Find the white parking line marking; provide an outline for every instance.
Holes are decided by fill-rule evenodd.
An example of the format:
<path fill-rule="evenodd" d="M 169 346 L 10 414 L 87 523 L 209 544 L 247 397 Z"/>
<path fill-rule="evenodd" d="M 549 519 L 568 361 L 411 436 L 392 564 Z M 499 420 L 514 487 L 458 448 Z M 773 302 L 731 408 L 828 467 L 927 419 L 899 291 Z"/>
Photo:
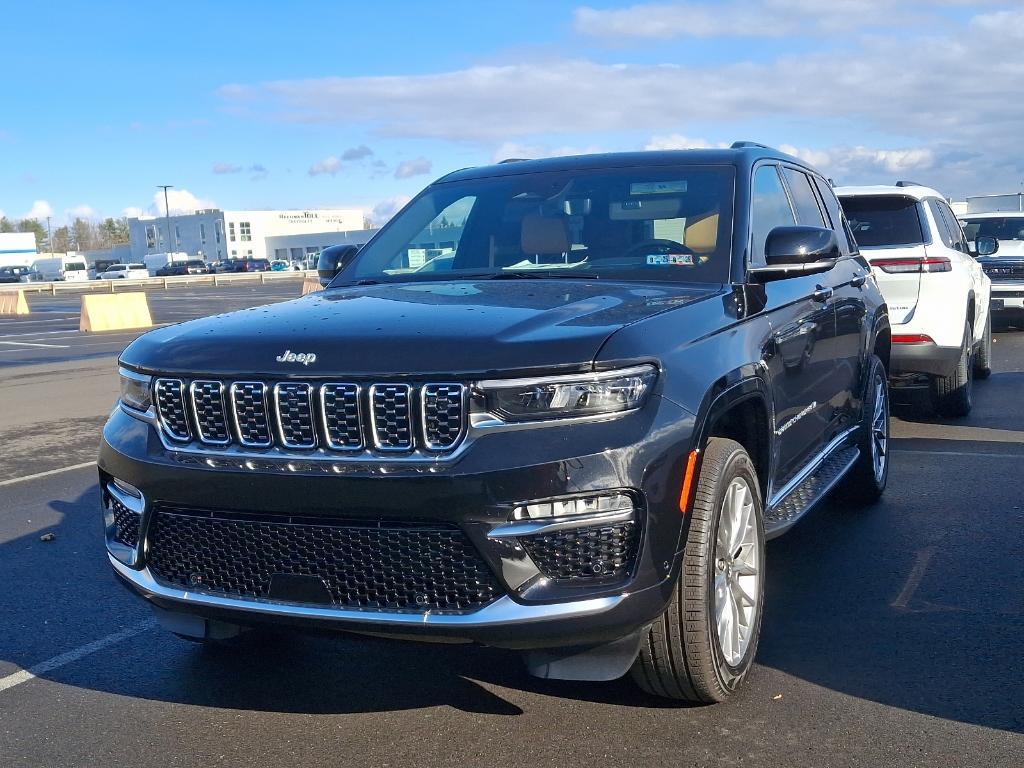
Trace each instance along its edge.
<path fill-rule="evenodd" d="M 11 479 L 0 481 L 0 488 L 18 483 L 41 478 L 69 471 L 87 468 L 95 465 L 95 461 L 90 461 L 79 464 L 51 470 Z"/>
<path fill-rule="evenodd" d="M 140 634 L 152 628 L 156 625 L 155 619 L 148 619 L 117 632 L 42 662 L 27 669 L 12 674 L 0 679 L 0 693 L 85 657 Z"/>
<path fill-rule="evenodd" d="M 924 548 L 918 552 L 914 566 L 897 598 L 891 603 L 891 607 L 902 610 L 906 609 L 910 601 L 920 585 L 926 572 L 929 563 L 937 548 L 933 545 Z"/>
<path fill-rule="evenodd" d="M 41 347 L 46 348 L 69 348 L 68 345 L 62 345 L 32 342 L 1 341 L 0 344 L 16 346 Z"/>

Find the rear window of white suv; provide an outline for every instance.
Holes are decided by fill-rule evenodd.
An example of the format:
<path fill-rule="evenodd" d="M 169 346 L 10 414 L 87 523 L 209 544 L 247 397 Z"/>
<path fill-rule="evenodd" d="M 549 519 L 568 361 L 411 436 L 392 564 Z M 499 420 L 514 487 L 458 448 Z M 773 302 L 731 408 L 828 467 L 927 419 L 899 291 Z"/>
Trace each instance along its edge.
<path fill-rule="evenodd" d="M 844 196 L 840 201 L 857 242 L 861 247 L 893 246 L 923 244 L 925 241 L 916 199 L 899 195 Z"/>

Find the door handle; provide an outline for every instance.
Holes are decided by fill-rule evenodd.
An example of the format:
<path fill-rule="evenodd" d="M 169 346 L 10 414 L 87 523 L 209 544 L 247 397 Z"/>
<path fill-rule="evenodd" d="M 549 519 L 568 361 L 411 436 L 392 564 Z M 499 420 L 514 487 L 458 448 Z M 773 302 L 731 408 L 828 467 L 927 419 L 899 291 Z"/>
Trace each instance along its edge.
<path fill-rule="evenodd" d="M 833 289 L 830 287 L 824 287 L 818 286 L 812 294 L 812 299 L 817 302 L 824 302 L 831 298 L 833 294 Z"/>
<path fill-rule="evenodd" d="M 858 274 L 851 280 L 850 285 L 856 288 L 862 287 L 867 281 L 867 274 L 866 273 L 862 274 Z"/>

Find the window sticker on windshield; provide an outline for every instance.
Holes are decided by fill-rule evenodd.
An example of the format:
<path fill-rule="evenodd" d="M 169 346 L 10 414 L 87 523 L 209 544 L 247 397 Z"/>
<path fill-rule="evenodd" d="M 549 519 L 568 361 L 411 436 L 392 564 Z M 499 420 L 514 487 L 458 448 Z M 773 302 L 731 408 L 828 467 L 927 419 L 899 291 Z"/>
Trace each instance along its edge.
<path fill-rule="evenodd" d="M 679 180 L 677 181 L 656 181 L 631 183 L 630 188 L 630 196 L 643 195 L 674 194 L 685 193 L 687 190 L 687 180 Z"/>
<path fill-rule="evenodd" d="M 646 258 L 646 264 L 650 266 L 692 266 L 694 262 L 693 254 L 648 254 Z"/>

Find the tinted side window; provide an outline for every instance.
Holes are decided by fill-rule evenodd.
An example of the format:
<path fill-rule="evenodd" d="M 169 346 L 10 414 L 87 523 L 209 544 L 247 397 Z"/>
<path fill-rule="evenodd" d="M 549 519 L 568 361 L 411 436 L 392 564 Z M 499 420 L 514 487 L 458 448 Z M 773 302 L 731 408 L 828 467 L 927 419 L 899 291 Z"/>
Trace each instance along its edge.
<path fill-rule="evenodd" d="M 784 173 L 791 192 L 793 204 L 796 211 L 798 224 L 809 226 L 824 227 L 825 223 L 814 192 L 807 176 L 803 173 L 791 168 L 783 168 Z"/>
<path fill-rule="evenodd" d="M 828 216 L 840 242 L 841 249 L 845 254 L 857 252 L 858 248 L 851 231 L 849 225 L 837 198 L 829 184 L 820 178 L 812 177 L 819 194 L 825 205 Z"/>
<path fill-rule="evenodd" d="M 961 252 L 968 253 L 968 246 L 964 234 L 959 222 L 945 201 L 939 200 L 937 205 L 945 221 L 953 242 L 953 247 Z"/>
<path fill-rule="evenodd" d="M 764 265 L 764 250 L 767 237 L 771 230 L 780 226 L 791 226 L 795 224 L 795 219 L 776 167 L 772 165 L 758 167 L 754 174 L 752 186 L 752 211 L 751 220 L 752 242 L 752 263 L 756 265 Z"/>
<path fill-rule="evenodd" d="M 954 247 L 954 241 L 948 225 L 939 207 L 937 200 L 933 198 L 930 198 L 925 201 L 932 215 L 940 238 L 944 245 L 948 247 Z"/>

